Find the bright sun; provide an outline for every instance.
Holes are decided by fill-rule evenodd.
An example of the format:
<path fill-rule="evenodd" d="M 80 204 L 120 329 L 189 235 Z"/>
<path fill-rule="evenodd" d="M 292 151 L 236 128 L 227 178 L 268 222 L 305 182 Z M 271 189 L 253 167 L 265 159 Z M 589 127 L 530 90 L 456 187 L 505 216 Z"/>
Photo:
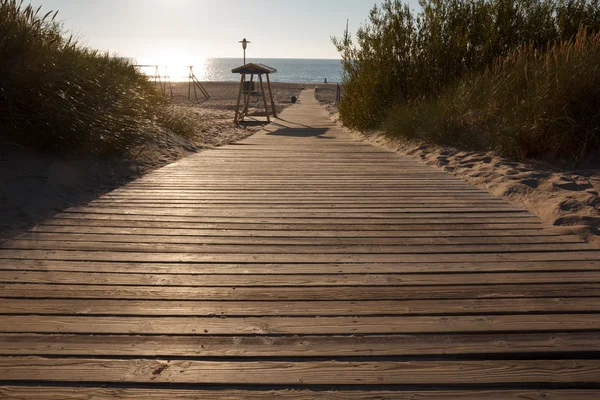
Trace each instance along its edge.
<path fill-rule="evenodd" d="M 197 76 L 199 72 L 204 70 L 206 62 L 205 58 L 197 55 L 191 54 L 182 49 L 174 48 L 167 48 L 161 50 L 153 55 L 138 58 L 139 64 L 148 65 L 156 65 L 161 69 L 161 73 L 165 73 L 176 79 L 188 75 L 188 66 L 194 66 Z"/>

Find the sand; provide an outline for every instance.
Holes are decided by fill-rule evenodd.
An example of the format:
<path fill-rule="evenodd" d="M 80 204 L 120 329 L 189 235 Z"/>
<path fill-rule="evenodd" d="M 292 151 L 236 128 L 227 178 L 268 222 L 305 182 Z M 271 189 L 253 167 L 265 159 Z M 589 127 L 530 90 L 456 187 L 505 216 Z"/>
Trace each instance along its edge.
<path fill-rule="evenodd" d="M 178 84 L 175 88 L 176 95 L 172 103 L 174 107 L 186 108 L 197 114 L 201 128 L 197 140 L 189 141 L 153 125 L 141 128 L 160 130 L 159 139 L 146 143 L 132 159 L 119 158 L 103 159 L 89 155 L 62 157 L 34 152 L 10 143 L 1 143 L 0 149 L 0 241 L 13 237 L 39 223 L 72 206 L 84 205 L 104 194 L 153 170 L 194 153 L 237 141 L 259 131 L 266 124 L 266 117 L 250 118 L 247 124 L 233 125 L 238 89 L 238 83 L 206 83 L 205 87 L 211 96 L 210 100 L 196 104 L 187 100 L 187 84 Z M 273 92 L 278 111 L 291 104 L 290 97 L 301 90 L 302 84 L 273 83 Z M 260 110 L 256 107 L 250 107 L 250 114 Z"/>
<path fill-rule="evenodd" d="M 445 171 L 496 196 L 503 198 L 509 202 L 527 210 L 536 215 L 554 231 L 566 234 L 574 234 L 600 247 L 600 167 L 567 170 L 545 163 L 533 161 L 520 162 L 503 157 L 493 152 L 461 151 L 453 148 L 388 137 L 381 132 L 362 133 L 348 130 L 356 139 L 368 142 L 413 158 L 428 165 Z M 335 103 L 326 93 L 317 95 L 322 105 L 329 111 L 332 118 L 340 124 Z"/>

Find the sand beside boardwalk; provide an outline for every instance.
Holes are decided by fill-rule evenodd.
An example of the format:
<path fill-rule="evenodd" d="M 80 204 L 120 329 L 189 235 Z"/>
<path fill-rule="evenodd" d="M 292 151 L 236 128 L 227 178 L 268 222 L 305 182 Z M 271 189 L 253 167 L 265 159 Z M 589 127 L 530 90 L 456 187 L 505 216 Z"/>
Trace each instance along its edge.
<path fill-rule="evenodd" d="M 4 143 L 0 144 L 0 240 L 12 237 L 70 207 L 84 204 L 150 171 L 202 150 L 234 142 L 250 135 L 261 129 L 266 121 L 265 117 L 257 117 L 247 124 L 238 126 L 233 123 L 239 83 L 205 83 L 206 90 L 212 95 L 210 100 L 195 104 L 187 100 L 187 84 L 179 84 L 174 88 L 177 95 L 173 100 L 173 106 L 189 109 L 197 114 L 201 129 L 194 141 L 184 139 L 164 130 L 157 135 L 158 139 L 143 146 L 133 159 L 127 160 L 122 158 L 102 159 L 88 155 L 62 157 L 30 151 L 14 144 Z M 278 111 L 291 104 L 290 97 L 300 92 L 302 84 L 273 83 L 273 93 Z M 252 98 L 250 113 L 259 112 L 256 96 Z M 150 126 L 141 129 L 158 129 Z"/>
<path fill-rule="evenodd" d="M 459 151 L 453 148 L 433 145 L 389 137 L 380 132 L 363 133 L 350 131 L 353 137 L 400 153 L 450 173 L 469 183 L 487 191 L 535 214 L 555 231 L 567 234 L 575 234 L 600 247 L 600 168 L 564 170 L 541 162 L 520 162 L 506 158 L 492 152 Z M 339 123 L 336 106 L 329 93 L 325 92 L 317 95 L 322 104 L 330 113 L 331 117 Z"/>

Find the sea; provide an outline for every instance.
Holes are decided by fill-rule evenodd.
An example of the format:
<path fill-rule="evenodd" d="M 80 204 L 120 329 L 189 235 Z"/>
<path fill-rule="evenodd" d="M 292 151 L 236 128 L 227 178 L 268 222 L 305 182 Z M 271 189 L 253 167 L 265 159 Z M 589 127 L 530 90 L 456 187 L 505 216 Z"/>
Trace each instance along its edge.
<path fill-rule="evenodd" d="M 265 58 L 247 58 L 245 63 L 260 63 L 274 68 L 278 71 L 270 76 L 271 81 L 289 83 L 323 83 L 326 78 L 328 83 L 342 82 L 342 67 L 341 60 L 327 59 L 287 59 Z M 203 64 L 194 66 L 194 72 L 197 78 L 201 81 L 226 82 L 239 81 L 241 75 L 231 73 L 232 69 L 243 65 L 243 58 L 213 58 L 204 60 Z M 168 75 L 171 81 L 186 81 L 188 76 L 186 70 L 182 68 L 174 70 L 163 66 L 160 71 L 160 75 Z M 149 75 L 155 73 L 153 69 L 143 71 Z"/>

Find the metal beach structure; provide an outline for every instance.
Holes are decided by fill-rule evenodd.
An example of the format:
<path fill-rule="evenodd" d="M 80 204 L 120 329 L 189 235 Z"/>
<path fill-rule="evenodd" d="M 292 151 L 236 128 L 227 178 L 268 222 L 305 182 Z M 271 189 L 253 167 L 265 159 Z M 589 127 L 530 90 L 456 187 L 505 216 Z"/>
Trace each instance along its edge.
<path fill-rule="evenodd" d="M 148 78 L 154 81 L 154 83 L 157 88 L 164 97 L 169 100 L 172 100 L 174 96 L 172 83 L 169 75 L 161 75 L 159 65 L 147 65 L 137 64 L 132 66 L 140 70 L 150 68 L 154 69 L 154 74 L 148 74 Z"/>
<path fill-rule="evenodd" d="M 237 100 L 236 111 L 234 122 L 237 123 L 243 120 L 247 116 L 251 95 L 262 95 L 267 121 L 270 122 L 270 114 L 277 118 L 276 110 L 271 88 L 270 77 L 270 73 L 277 73 L 276 69 L 263 64 L 252 63 L 248 63 L 232 70 L 232 73 L 238 73 L 241 75 L 239 91 Z M 269 110 L 262 76 L 266 75 L 267 84 L 271 105 L 271 110 Z M 254 76 L 258 75 L 260 86 L 260 93 L 254 91 Z M 244 104 L 242 109 L 240 110 L 242 95 L 244 93 Z M 246 75 L 250 75 L 250 80 L 246 82 Z"/>
<path fill-rule="evenodd" d="M 188 100 L 192 101 L 195 99 L 196 103 L 200 103 L 198 96 L 199 91 L 203 97 L 207 100 L 211 98 L 208 92 L 196 76 L 194 72 L 194 66 L 186 66 L 189 68 L 188 77 Z M 193 92 L 194 98 L 192 98 L 192 90 Z"/>

